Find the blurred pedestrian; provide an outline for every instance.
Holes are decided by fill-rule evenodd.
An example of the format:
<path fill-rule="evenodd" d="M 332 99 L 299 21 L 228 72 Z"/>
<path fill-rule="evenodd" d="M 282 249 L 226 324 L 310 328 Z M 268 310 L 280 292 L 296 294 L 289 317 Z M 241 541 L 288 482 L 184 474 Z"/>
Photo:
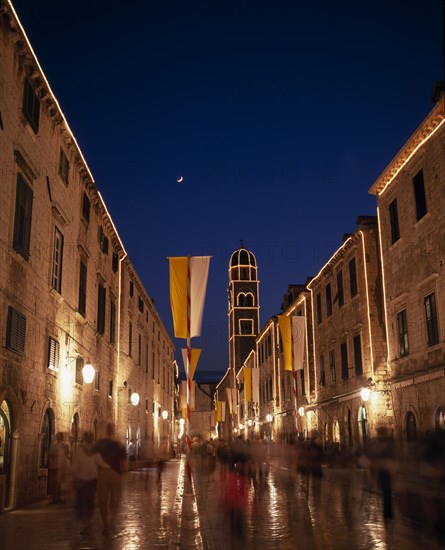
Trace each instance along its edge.
<path fill-rule="evenodd" d="M 61 431 L 56 434 L 56 439 L 51 443 L 49 451 L 49 488 L 52 504 L 65 503 L 65 502 L 61 497 L 62 491 L 62 487 L 65 481 L 68 467 L 69 453 L 68 445 L 64 441 L 64 435 Z"/>
<path fill-rule="evenodd" d="M 86 535 L 90 533 L 91 529 L 91 521 L 94 511 L 96 490 L 97 486 L 98 467 L 99 463 L 103 468 L 110 468 L 104 461 L 99 453 L 94 453 L 93 448 L 93 434 L 89 431 L 85 431 L 80 445 L 77 447 L 73 463 L 73 469 L 75 489 L 75 503 L 78 517 L 82 522 L 82 529 L 81 534 Z"/>
<path fill-rule="evenodd" d="M 103 535 L 109 535 L 111 526 L 109 521 L 113 521 L 117 513 L 121 498 L 121 474 L 125 471 L 126 457 L 125 447 L 113 439 L 106 438 L 98 441 L 93 447 L 93 452 L 98 452 L 109 468 L 99 467 L 97 489 L 100 511 L 103 523 Z M 107 512 L 110 507 L 110 514 Z"/>
<path fill-rule="evenodd" d="M 384 426 L 380 426 L 377 430 L 377 439 L 372 442 L 368 454 L 371 464 L 371 469 L 376 480 L 382 495 L 383 513 L 385 524 L 393 518 L 392 489 L 392 480 L 396 467 L 396 457 L 393 438 L 389 437 L 389 430 Z"/>

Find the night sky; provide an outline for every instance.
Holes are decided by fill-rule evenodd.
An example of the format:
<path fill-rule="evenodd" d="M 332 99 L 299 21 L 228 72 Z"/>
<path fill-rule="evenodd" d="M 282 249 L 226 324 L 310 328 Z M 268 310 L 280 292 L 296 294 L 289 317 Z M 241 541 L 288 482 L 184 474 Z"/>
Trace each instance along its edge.
<path fill-rule="evenodd" d="M 304 283 L 308 277 L 314 276 L 342 243 L 343 234 L 355 231 L 357 215 L 376 215 L 376 200 L 367 190 L 432 108 L 431 95 L 434 83 L 443 79 L 442 0 L 330 0 L 62 0 L 15 0 L 14 5 L 42 67 L 84 155 L 130 257 L 178 350 L 186 341 L 173 338 L 167 256 L 212 255 L 201 338 L 193 339 L 192 345 L 203 349 L 197 371 L 226 370 L 228 358 L 227 327 L 228 261 L 242 241 L 257 257 L 259 269 L 261 327 L 279 310 L 289 284 Z"/>

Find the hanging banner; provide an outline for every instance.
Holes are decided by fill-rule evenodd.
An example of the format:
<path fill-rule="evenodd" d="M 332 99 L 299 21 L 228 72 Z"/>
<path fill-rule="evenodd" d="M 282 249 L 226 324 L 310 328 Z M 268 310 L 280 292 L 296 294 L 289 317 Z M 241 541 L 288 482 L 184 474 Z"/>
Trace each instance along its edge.
<path fill-rule="evenodd" d="M 190 378 L 193 379 L 194 375 L 200 355 L 202 350 L 200 349 L 196 349 L 192 348 L 191 351 L 190 371 L 189 374 Z M 184 370 L 186 373 L 187 357 L 187 349 L 182 349 L 181 351 L 184 364 Z"/>
<path fill-rule="evenodd" d="M 237 390 L 234 388 L 226 388 L 227 400 L 229 409 L 229 413 L 231 414 L 236 412 L 237 398 Z"/>
<path fill-rule="evenodd" d="M 226 404 L 224 401 L 217 401 L 217 405 L 216 416 L 217 422 L 225 422 Z"/>
<path fill-rule="evenodd" d="M 210 260 L 211 256 L 193 256 L 191 257 L 173 257 L 169 258 L 170 275 L 170 298 L 173 320 L 175 337 L 182 338 L 192 338 L 196 336 L 200 336 Z M 188 289 L 190 289 L 190 293 L 188 296 Z"/>
<path fill-rule="evenodd" d="M 260 369 L 258 368 L 252 368 L 252 401 L 255 403 L 259 403 L 259 391 Z"/>
<path fill-rule="evenodd" d="M 251 402 L 252 400 L 252 368 L 246 367 L 243 368 L 244 390 L 244 397 L 245 401 Z"/>
<path fill-rule="evenodd" d="M 181 380 L 181 388 L 180 397 L 181 409 L 187 408 L 187 381 L 183 380 L 182 382 Z M 191 410 L 195 410 L 195 382 L 191 380 L 190 401 L 190 408 Z"/>
<path fill-rule="evenodd" d="M 284 370 L 290 371 L 303 369 L 304 352 L 305 346 L 306 322 L 306 318 L 301 316 L 294 316 L 278 315 L 278 319 L 282 342 L 284 357 Z"/>

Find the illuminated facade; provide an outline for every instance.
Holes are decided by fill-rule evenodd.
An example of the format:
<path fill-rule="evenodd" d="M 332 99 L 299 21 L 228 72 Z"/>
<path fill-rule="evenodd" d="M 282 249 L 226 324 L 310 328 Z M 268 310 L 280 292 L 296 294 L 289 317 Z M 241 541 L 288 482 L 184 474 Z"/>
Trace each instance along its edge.
<path fill-rule="evenodd" d="M 1 25 L 0 35 L 1 78 L 5 91 L 1 111 L 0 152 L 3 162 L 0 214 L 2 231 L 0 274 L 0 507 L 9 509 L 46 498 L 48 482 L 48 448 L 55 433 L 63 431 L 72 455 L 84 430 L 93 430 L 97 439 L 112 433 L 123 442 L 132 438 L 137 441 L 139 456 L 143 458 L 162 450 L 169 436 L 169 428 L 158 421 L 165 408 L 173 417 L 175 374 L 172 342 L 132 265 L 76 141 L 43 73 L 21 26 L 9 2 L 0 1 Z M 92 384 L 84 383 L 82 370 L 86 363 L 92 364 L 95 371 Z"/>
<path fill-rule="evenodd" d="M 324 443 L 338 444 L 341 449 L 350 448 L 357 444 L 366 445 L 378 426 L 385 425 L 392 429 L 392 407 L 388 387 L 388 379 L 381 274 L 378 249 L 378 234 L 377 217 L 358 217 L 358 228 L 353 234 L 346 236 L 343 244 L 308 285 L 311 295 L 313 321 L 312 328 L 315 387 L 314 399 L 305 410 L 305 414 L 311 417 Z M 372 399 L 367 400 L 367 396 L 361 392 L 362 388 L 372 389 Z"/>
<path fill-rule="evenodd" d="M 432 433 L 444 430 L 445 392 L 444 318 L 445 300 L 444 259 L 445 255 L 445 159 L 444 155 L 445 133 L 445 108 L 443 93 L 436 105 L 370 189 L 370 193 L 377 195 L 382 270 L 384 286 L 388 365 L 391 381 L 391 392 L 394 404 L 394 420 L 397 439 L 410 442 L 427 433 Z"/>

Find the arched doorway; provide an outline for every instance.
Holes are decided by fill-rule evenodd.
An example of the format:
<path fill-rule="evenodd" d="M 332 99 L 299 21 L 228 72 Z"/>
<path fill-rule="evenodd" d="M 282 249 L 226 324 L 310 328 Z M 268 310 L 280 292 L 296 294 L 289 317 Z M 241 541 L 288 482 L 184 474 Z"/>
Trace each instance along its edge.
<path fill-rule="evenodd" d="M 435 430 L 437 434 L 442 433 L 444 433 L 445 429 L 445 410 L 441 407 L 440 407 L 436 410 L 435 419 Z"/>
<path fill-rule="evenodd" d="M 417 439 L 417 433 L 416 420 L 414 415 L 410 410 L 406 415 L 406 421 L 405 419 L 406 427 L 406 433 L 407 441 L 416 441 Z"/>
<path fill-rule="evenodd" d="M 337 418 L 335 418 L 333 422 L 332 431 L 332 441 L 335 445 L 336 444 L 340 445 L 340 427 L 339 422 Z"/>
<path fill-rule="evenodd" d="M 75 413 L 72 419 L 71 427 L 70 440 L 70 457 L 73 457 L 75 455 L 79 439 L 79 414 Z"/>
<path fill-rule="evenodd" d="M 369 438 L 368 425 L 367 416 L 367 412 L 365 406 L 361 405 L 358 412 L 358 419 L 359 429 L 360 441 L 363 446 L 366 447 Z"/>
<path fill-rule="evenodd" d="M 354 444 L 353 439 L 353 433 L 352 424 L 351 411 L 349 410 L 348 409 L 347 422 L 348 440 L 348 444 L 351 449 L 353 445 Z"/>
<path fill-rule="evenodd" d="M 10 407 L 5 399 L 0 406 L 0 500 L 0 510 L 9 505 L 10 480 L 11 468 L 12 431 L 12 420 Z"/>

